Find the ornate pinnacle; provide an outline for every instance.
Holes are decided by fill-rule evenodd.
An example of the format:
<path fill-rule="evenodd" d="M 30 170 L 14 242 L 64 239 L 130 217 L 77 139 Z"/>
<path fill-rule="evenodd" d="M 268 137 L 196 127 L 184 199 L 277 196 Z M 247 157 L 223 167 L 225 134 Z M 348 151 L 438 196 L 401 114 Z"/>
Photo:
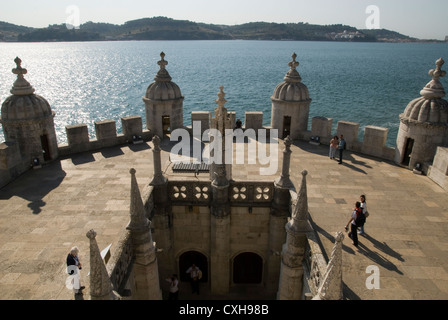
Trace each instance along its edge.
<path fill-rule="evenodd" d="M 158 63 L 158 65 L 159 65 L 161 69 L 165 69 L 166 65 L 168 65 L 168 63 L 165 59 L 164 61 L 165 53 L 163 52 L 161 52 L 160 57 L 161 55 L 161 59 Z"/>
<path fill-rule="evenodd" d="M 14 61 L 16 64 L 16 68 L 12 69 L 13 74 L 20 75 L 28 74 L 27 73 L 27 69 L 21 67 L 22 60 L 18 57 L 16 57 Z"/>
<path fill-rule="evenodd" d="M 86 233 L 87 238 L 89 238 L 91 240 L 95 239 L 97 234 L 96 231 L 95 231 L 92 229 L 90 230 Z"/>
<path fill-rule="evenodd" d="M 444 61 L 442 58 L 439 58 L 436 62 L 436 69 L 432 69 L 429 71 L 429 75 L 433 77 L 433 80 L 438 80 L 446 75 L 446 71 L 441 70 L 441 68 L 445 62 Z"/>
<path fill-rule="evenodd" d="M 429 71 L 429 75 L 432 79 L 423 89 L 420 93 L 424 98 L 429 99 L 437 99 L 445 97 L 445 92 L 442 83 L 440 82 L 440 78 L 446 76 L 446 71 L 440 69 L 444 65 L 444 60 L 441 58 L 436 61 L 436 68 Z"/>
<path fill-rule="evenodd" d="M 284 142 L 285 146 L 285 151 L 290 151 L 290 149 L 292 142 L 289 135 L 285 138 Z"/>
<path fill-rule="evenodd" d="M 299 66 L 299 62 L 297 60 L 296 62 L 297 54 L 295 53 L 293 53 L 292 58 L 293 60 L 288 64 L 290 67 L 290 69 L 286 75 L 284 79 L 284 81 L 289 82 L 299 82 L 302 80 L 297 70 L 295 69 Z"/>
<path fill-rule="evenodd" d="M 156 63 L 160 66 L 160 69 L 154 79 L 155 81 L 160 82 L 168 82 L 172 80 L 172 79 L 167 70 L 166 69 L 167 64 L 168 66 L 168 61 L 164 60 L 165 54 L 164 52 L 161 52 L 160 56 L 161 58 L 161 60 Z"/>
<path fill-rule="evenodd" d="M 224 107 L 224 106 L 227 101 L 225 98 L 225 94 L 223 90 L 224 88 L 225 87 L 221 85 L 220 88 L 220 92 L 218 92 L 218 99 L 214 101 L 220 106 L 221 108 L 221 106 Z"/>
<path fill-rule="evenodd" d="M 152 141 L 154 145 L 154 150 L 158 151 L 162 150 L 160 148 L 160 144 L 161 140 L 160 140 L 159 136 L 155 135 L 152 139 Z"/>
<path fill-rule="evenodd" d="M 17 78 L 13 85 L 13 87 L 10 92 L 14 95 L 29 95 L 33 94 L 35 90 L 34 89 L 26 79 L 25 81 L 24 75 L 27 74 L 27 69 L 21 67 L 22 60 L 18 57 L 16 57 L 14 61 L 16 64 L 16 68 L 12 69 L 12 73 L 17 75 Z"/>
<path fill-rule="evenodd" d="M 293 53 L 292 57 L 293 59 L 294 60 L 288 63 L 290 64 L 288 64 L 291 68 L 293 70 L 297 70 L 295 69 L 299 66 L 299 62 L 296 61 L 297 55 L 296 53 Z"/>

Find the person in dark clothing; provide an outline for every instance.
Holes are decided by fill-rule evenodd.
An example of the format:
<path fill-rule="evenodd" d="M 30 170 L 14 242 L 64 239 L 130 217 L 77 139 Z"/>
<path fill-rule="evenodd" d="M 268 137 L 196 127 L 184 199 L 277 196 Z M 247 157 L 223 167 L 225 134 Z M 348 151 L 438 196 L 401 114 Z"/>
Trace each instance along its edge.
<path fill-rule="evenodd" d="M 79 250 L 77 247 L 73 247 L 70 251 L 70 252 L 67 256 L 66 260 L 67 268 L 67 273 L 71 276 L 73 277 L 73 289 L 76 295 L 83 295 L 82 291 L 85 287 L 81 285 L 79 269 L 80 271 L 82 268 L 82 264 L 80 263 L 78 253 L 79 255 Z"/>
<path fill-rule="evenodd" d="M 236 124 L 236 129 L 241 129 L 242 127 L 242 123 L 240 119 L 237 119 Z"/>
<path fill-rule="evenodd" d="M 355 206 L 355 207 L 352 213 L 351 219 L 350 219 L 345 227 L 345 230 L 348 231 L 348 227 L 350 223 L 350 231 L 347 235 L 353 240 L 353 244 L 356 248 L 358 245 L 358 235 L 357 230 L 358 226 L 357 226 L 356 222 L 358 215 L 362 214 L 361 203 L 356 201 Z"/>
<path fill-rule="evenodd" d="M 342 133 L 340 136 L 338 148 L 339 154 L 339 164 L 342 164 L 343 155 L 343 151 L 346 149 L 346 143 L 345 138 L 344 140 Z"/>

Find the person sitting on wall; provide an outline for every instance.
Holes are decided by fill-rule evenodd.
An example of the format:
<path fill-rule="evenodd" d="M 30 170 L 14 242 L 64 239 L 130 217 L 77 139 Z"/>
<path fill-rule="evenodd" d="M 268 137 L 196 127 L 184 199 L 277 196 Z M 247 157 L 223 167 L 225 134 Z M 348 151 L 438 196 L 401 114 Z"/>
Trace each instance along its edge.
<path fill-rule="evenodd" d="M 236 129 L 242 129 L 242 123 L 240 119 L 237 119 L 236 124 L 235 130 Z"/>

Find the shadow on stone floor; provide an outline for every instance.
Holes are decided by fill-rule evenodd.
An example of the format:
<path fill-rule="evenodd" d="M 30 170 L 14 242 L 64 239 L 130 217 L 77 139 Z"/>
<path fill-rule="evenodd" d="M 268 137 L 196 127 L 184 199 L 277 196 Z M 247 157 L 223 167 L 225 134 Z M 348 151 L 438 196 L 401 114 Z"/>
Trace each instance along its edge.
<path fill-rule="evenodd" d="M 0 200 L 7 200 L 15 196 L 22 198 L 29 201 L 28 207 L 33 214 L 39 214 L 42 210 L 42 208 L 47 204 L 42 199 L 53 190 L 57 188 L 62 182 L 66 176 L 66 172 L 62 169 L 60 161 L 58 160 L 42 166 L 42 168 L 34 170 L 29 170 L 13 181 L 1 189 L 0 190 Z"/>

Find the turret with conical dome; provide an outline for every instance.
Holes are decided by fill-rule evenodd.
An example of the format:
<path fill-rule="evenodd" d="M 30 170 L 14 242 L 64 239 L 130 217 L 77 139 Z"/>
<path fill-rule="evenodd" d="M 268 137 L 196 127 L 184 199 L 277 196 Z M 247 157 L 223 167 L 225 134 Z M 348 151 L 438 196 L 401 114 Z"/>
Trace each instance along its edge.
<path fill-rule="evenodd" d="M 168 62 L 164 59 L 165 53 L 160 53 L 161 59 L 158 63 L 160 69 L 154 79 L 155 80 L 147 89 L 146 94 L 143 98 L 146 110 L 146 127 L 155 135 L 162 137 L 176 129 L 183 127 L 183 102 L 184 98 L 181 93 L 181 91 L 177 84 L 171 81 L 171 77 L 166 69 Z"/>
<path fill-rule="evenodd" d="M 289 63 L 290 69 L 284 78 L 283 82 L 277 85 L 271 98 L 272 103 L 271 122 L 271 128 L 279 130 L 279 138 L 285 138 L 288 136 L 294 140 L 300 138 L 302 133 L 307 131 L 309 112 L 309 108 L 311 101 L 308 89 L 301 81 L 302 81 L 301 77 L 296 68 L 300 65 L 296 60 L 297 56 L 295 53 L 291 56 L 293 60 Z"/>
<path fill-rule="evenodd" d="M 41 162 L 57 159 L 58 151 L 57 139 L 54 124 L 54 113 L 46 99 L 34 93 L 34 89 L 24 77 L 27 72 L 27 70 L 21 66 L 22 61 L 18 57 L 14 60 L 17 66 L 11 71 L 18 76 L 11 90 L 12 95 L 3 102 L 1 110 L 1 121 L 3 128 L 6 142 L 14 142 L 18 144 L 21 156 L 23 162 L 31 164 L 34 159 L 38 159 Z"/>
<path fill-rule="evenodd" d="M 445 76 L 446 72 L 441 69 L 445 61 L 441 58 L 436 61 L 436 68 L 429 71 L 432 80 L 420 91 L 421 97 L 415 99 L 410 102 L 400 116 L 400 126 L 397 138 L 397 145 L 395 157 L 395 162 L 413 169 L 419 162 L 423 169 L 432 162 L 438 146 L 444 146 L 448 145 L 448 102 L 443 99 L 445 92 L 442 84 L 439 79 Z"/>

